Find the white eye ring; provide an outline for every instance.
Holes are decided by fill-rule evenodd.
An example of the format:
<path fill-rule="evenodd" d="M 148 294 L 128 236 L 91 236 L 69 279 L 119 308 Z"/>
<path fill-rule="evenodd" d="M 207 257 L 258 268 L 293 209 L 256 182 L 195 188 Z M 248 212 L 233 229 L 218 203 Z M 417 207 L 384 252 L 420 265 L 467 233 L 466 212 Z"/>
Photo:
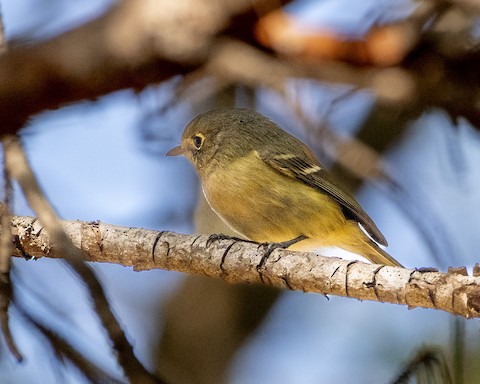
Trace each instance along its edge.
<path fill-rule="evenodd" d="M 201 149 L 202 146 L 204 141 L 204 136 L 201 134 L 195 134 L 192 139 L 194 147 L 198 150 Z"/>

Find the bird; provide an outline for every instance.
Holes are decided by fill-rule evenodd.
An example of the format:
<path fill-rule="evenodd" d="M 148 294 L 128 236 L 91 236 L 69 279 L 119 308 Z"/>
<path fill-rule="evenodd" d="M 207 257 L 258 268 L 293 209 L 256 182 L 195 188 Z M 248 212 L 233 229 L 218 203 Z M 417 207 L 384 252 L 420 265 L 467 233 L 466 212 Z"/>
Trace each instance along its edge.
<path fill-rule="evenodd" d="M 378 245 L 387 246 L 387 241 L 374 222 L 351 195 L 339 186 L 332 176 L 304 143 L 284 130 L 276 123 L 254 110 L 235 108 L 212 109 L 195 117 L 184 129 L 180 144 L 167 152 L 167 156 L 183 155 L 191 162 L 198 174 L 206 199 L 213 210 L 227 225 L 246 239 L 259 243 L 288 243 L 288 250 L 313 251 L 323 247 L 337 247 L 364 257 L 373 263 L 401 267 L 400 263 Z"/>

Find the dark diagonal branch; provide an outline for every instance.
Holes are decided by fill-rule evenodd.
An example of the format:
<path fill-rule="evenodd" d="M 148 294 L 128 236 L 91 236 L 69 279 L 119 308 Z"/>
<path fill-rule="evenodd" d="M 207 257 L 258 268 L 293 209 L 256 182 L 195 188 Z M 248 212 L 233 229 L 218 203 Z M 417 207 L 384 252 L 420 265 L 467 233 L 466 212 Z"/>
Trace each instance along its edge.
<path fill-rule="evenodd" d="M 13 179 L 19 183 L 31 208 L 39 216 L 39 220 L 49 233 L 52 241 L 50 248 L 51 253 L 63 258 L 86 286 L 96 312 L 109 336 L 117 355 L 119 365 L 123 368 L 125 374 L 132 383 L 157 383 L 162 382 L 152 376 L 135 357 L 133 350 L 110 307 L 102 286 L 91 269 L 84 261 L 84 255 L 82 250 L 75 246 L 63 230 L 57 218 L 53 209 L 43 196 L 42 192 L 28 164 L 19 142 L 15 137 L 9 137 L 4 140 L 5 165 Z"/>
<path fill-rule="evenodd" d="M 121 384 L 122 382 L 109 374 L 102 369 L 76 349 L 71 343 L 61 335 L 52 330 L 38 319 L 33 316 L 23 307 L 17 305 L 16 308 L 33 329 L 36 329 L 45 339 L 50 345 L 54 353 L 62 363 L 71 362 L 78 368 L 80 372 L 88 382 L 95 383 Z"/>
<path fill-rule="evenodd" d="M 3 166 L 4 194 L 3 203 L 0 207 L 0 222 L 1 228 L 7 229 L 1 232 L 0 237 L 0 329 L 8 349 L 18 362 L 22 361 L 23 357 L 18 349 L 10 330 L 9 321 L 9 310 L 13 294 L 13 289 L 10 277 L 11 267 L 12 240 L 11 225 L 11 214 L 10 209 L 12 205 L 12 185 L 10 175 L 5 164 Z M 0 56 L 7 51 L 7 44 L 4 31 L 3 15 L 0 10 Z"/>

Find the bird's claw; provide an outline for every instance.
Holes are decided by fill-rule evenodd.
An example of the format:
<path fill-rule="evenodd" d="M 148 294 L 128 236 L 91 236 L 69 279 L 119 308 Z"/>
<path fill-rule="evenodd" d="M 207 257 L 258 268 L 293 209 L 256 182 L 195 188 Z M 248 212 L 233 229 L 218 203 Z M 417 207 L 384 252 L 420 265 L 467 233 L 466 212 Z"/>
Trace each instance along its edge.
<path fill-rule="evenodd" d="M 246 241 L 246 240 L 231 236 L 223 234 L 214 234 L 210 235 L 206 242 L 206 246 L 207 248 L 210 247 L 211 244 L 216 241 L 226 240 L 239 241 Z"/>

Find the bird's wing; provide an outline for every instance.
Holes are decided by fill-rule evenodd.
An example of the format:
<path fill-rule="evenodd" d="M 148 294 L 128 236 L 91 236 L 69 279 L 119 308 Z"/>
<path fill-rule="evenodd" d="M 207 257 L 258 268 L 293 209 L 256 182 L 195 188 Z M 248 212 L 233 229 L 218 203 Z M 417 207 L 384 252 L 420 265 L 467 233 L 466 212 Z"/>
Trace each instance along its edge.
<path fill-rule="evenodd" d="M 265 152 L 257 152 L 258 157 L 275 170 L 285 175 L 296 179 L 321 192 L 330 196 L 340 204 L 347 218 L 353 219 L 361 224 L 371 237 L 378 243 L 386 246 L 387 242 L 385 238 L 373 221 L 361 207 L 355 199 L 336 185 L 329 174 L 317 163 L 309 159 L 309 154 L 304 158 L 291 154 L 273 154 Z"/>

